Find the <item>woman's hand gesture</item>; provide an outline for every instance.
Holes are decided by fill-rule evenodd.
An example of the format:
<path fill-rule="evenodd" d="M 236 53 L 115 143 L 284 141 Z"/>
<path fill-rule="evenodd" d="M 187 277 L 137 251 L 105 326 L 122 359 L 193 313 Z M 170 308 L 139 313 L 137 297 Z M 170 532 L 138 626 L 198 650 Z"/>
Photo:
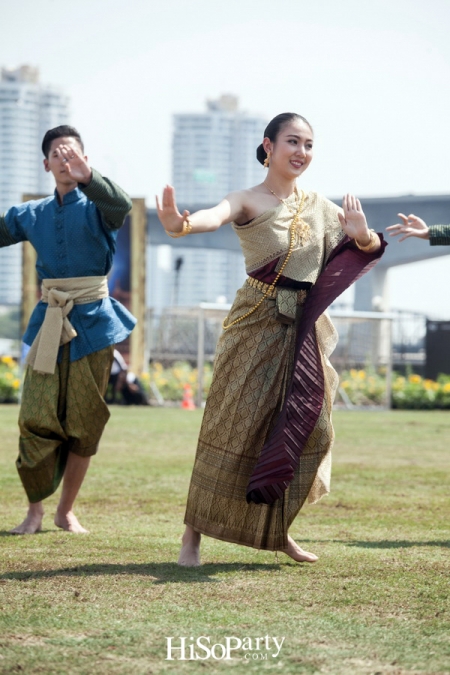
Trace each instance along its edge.
<path fill-rule="evenodd" d="M 342 206 L 345 215 L 338 214 L 340 223 L 343 231 L 351 238 L 356 240 L 360 245 L 364 246 L 370 243 L 371 239 L 370 234 L 365 215 L 362 209 L 360 201 L 351 194 L 344 195 Z"/>
<path fill-rule="evenodd" d="M 413 214 L 406 216 L 402 213 L 396 214 L 401 218 L 402 222 L 385 228 L 390 232 L 390 236 L 404 235 L 397 241 L 401 242 L 410 237 L 416 237 L 424 239 L 429 239 L 429 229 L 424 221 Z"/>
<path fill-rule="evenodd" d="M 175 189 L 171 186 L 168 185 L 164 188 L 161 206 L 158 196 L 156 196 L 156 204 L 158 216 L 165 230 L 169 232 L 177 233 L 182 231 L 184 220 L 190 215 L 190 211 L 185 210 L 182 215 L 178 210 L 175 200 Z"/>

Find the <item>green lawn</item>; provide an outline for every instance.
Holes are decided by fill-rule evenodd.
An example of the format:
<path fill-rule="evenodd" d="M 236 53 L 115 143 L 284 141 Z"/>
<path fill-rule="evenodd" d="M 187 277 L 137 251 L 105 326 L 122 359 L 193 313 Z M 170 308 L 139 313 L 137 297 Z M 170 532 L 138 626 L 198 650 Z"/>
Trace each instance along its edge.
<path fill-rule="evenodd" d="M 0 406 L 1 443 L 0 448 L 0 673 L 102 675 L 281 672 L 288 674 L 450 674 L 449 567 L 449 480 L 450 412 L 335 412 L 336 441 L 331 495 L 301 512 L 290 533 L 321 558 L 315 565 L 295 564 L 286 557 L 204 538 L 202 568 L 180 569 L 176 564 L 186 496 L 202 412 L 173 409 L 114 409 L 99 454 L 94 460 L 77 504 L 76 514 L 91 533 L 77 537 L 57 530 L 52 522 L 57 496 L 47 500 L 43 533 L 34 536 L 10 537 L 6 531 L 23 519 L 25 500 L 15 469 L 17 406 Z M 285 639 L 279 655 L 273 659 L 274 650 L 236 650 L 234 660 L 166 661 L 166 637 L 209 637 L 212 644 L 225 644 L 225 637 L 254 638 L 267 636 Z M 252 658 L 268 654 L 267 660 Z"/>

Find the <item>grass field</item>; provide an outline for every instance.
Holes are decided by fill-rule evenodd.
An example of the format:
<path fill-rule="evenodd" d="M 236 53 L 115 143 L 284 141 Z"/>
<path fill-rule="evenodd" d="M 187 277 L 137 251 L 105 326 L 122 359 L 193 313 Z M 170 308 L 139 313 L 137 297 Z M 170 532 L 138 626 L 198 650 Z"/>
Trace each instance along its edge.
<path fill-rule="evenodd" d="M 6 533 L 24 517 L 24 497 L 15 471 L 17 406 L 0 406 L 1 445 L 0 450 L 0 674 L 157 675 L 164 673 L 263 673 L 271 671 L 289 674 L 450 674 L 449 567 L 449 482 L 450 412 L 335 412 L 336 441 L 331 495 L 316 505 L 303 509 L 290 534 L 321 557 L 315 565 L 295 564 L 286 557 L 204 538 L 201 569 L 183 569 L 176 565 L 185 501 L 202 412 L 187 412 L 176 409 L 114 409 L 99 454 L 94 460 L 77 504 L 76 514 L 91 533 L 77 536 L 58 531 L 52 523 L 57 497 L 48 498 L 42 534 L 13 538 Z M 193 661 L 167 660 L 167 637 L 174 637 L 178 647 L 180 637 L 209 637 L 212 644 L 226 644 L 227 636 L 254 641 L 235 651 L 233 660 L 210 659 Z M 255 637 L 286 638 L 278 656 L 266 648 L 255 649 Z M 224 651 L 218 646 L 213 653 L 220 657 Z"/>

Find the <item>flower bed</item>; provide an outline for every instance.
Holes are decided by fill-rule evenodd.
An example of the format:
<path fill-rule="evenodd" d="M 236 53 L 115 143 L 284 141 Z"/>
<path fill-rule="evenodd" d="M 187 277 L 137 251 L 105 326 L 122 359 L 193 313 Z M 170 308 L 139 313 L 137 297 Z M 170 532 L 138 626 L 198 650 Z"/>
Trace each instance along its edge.
<path fill-rule="evenodd" d="M 392 407 L 399 409 L 450 409 L 450 375 L 441 375 L 436 382 L 411 373 L 404 376 L 393 372 L 392 383 Z M 154 382 L 165 401 L 182 401 L 185 385 L 190 384 L 194 397 L 197 393 L 197 385 L 198 371 L 186 362 L 178 362 L 169 367 L 164 367 L 161 363 L 155 362 L 150 365 L 149 373 L 144 373 L 140 379 L 144 386 L 151 395 L 150 383 Z M 341 374 L 340 385 L 352 404 L 359 406 L 370 405 L 382 405 L 385 401 L 386 384 L 384 374 L 368 370 L 349 369 Z M 0 403 L 17 403 L 20 386 L 19 367 L 16 361 L 10 356 L 2 356 L 0 360 Z M 203 398 L 207 398 L 212 378 L 212 364 L 206 363 L 204 370 Z"/>
<path fill-rule="evenodd" d="M 9 356 L 2 356 L 0 359 L 0 403 L 16 403 L 18 400 L 20 386 L 19 371 L 19 366 L 13 358 Z"/>
<path fill-rule="evenodd" d="M 393 372 L 392 381 L 392 407 L 399 409 L 450 409 L 450 376 L 442 375 L 435 381 L 423 378 L 416 374 L 410 373 L 405 376 Z M 341 386 L 353 405 L 376 405 L 384 402 L 386 384 L 384 374 L 361 370 L 352 369 L 341 374 Z"/>

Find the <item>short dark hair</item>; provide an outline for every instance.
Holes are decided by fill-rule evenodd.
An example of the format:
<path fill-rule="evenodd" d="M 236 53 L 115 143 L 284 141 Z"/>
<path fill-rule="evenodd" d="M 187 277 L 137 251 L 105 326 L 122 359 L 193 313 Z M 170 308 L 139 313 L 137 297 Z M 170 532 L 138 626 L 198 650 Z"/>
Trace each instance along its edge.
<path fill-rule="evenodd" d="M 284 125 L 295 119 L 299 119 L 309 126 L 310 129 L 313 130 L 309 122 L 302 116 L 296 113 L 289 112 L 287 113 L 283 113 L 278 115 L 271 120 L 264 131 L 264 138 L 267 137 L 273 142 L 275 142 L 278 135 Z M 262 144 L 260 144 L 256 151 L 256 159 L 263 165 L 267 155 Z"/>
<path fill-rule="evenodd" d="M 74 127 L 67 125 L 61 125 L 52 129 L 51 129 L 46 132 L 42 142 L 42 151 L 47 160 L 49 155 L 51 145 L 54 140 L 63 137 L 72 137 L 76 139 L 80 145 L 83 152 L 84 152 L 84 146 L 81 137 L 79 133 Z"/>

